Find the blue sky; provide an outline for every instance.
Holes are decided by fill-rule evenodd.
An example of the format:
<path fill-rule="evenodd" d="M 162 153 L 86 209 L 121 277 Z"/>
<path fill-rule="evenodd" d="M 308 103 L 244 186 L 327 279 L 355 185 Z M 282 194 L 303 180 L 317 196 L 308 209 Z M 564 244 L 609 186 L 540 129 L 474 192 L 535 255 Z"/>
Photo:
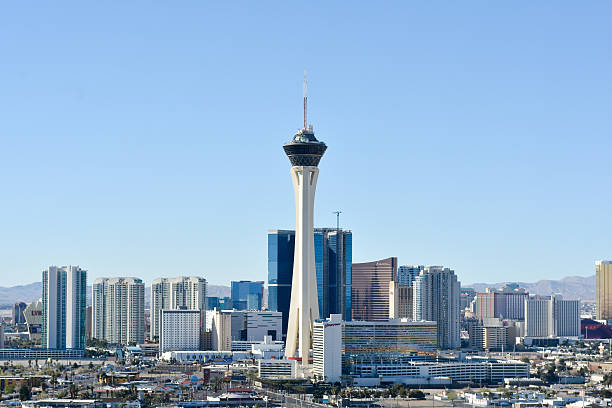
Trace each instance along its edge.
<path fill-rule="evenodd" d="M 78 264 L 88 269 L 91 279 L 101 276 L 138 276 L 149 282 L 158 276 L 203 275 L 213 284 L 228 284 L 230 280 L 267 278 L 267 229 L 294 227 L 294 206 L 288 161 L 281 148 L 301 125 L 302 70 L 309 70 L 309 121 L 329 148 L 321 162 L 315 209 L 316 226 L 336 225 L 332 211 L 342 209 L 341 226 L 353 229 L 353 258 L 357 263 L 396 255 L 400 263 L 441 264 L 454 268 L 462 282 L 555 279 L 570 275 L 593 275 L 595 259 L 612 258 L 612 2 L 493 2 L 321 2 L 75 2 L 19 2 L 0 5 L 0 287 L 40 280 L 40 271 L 50 264 Z"/>

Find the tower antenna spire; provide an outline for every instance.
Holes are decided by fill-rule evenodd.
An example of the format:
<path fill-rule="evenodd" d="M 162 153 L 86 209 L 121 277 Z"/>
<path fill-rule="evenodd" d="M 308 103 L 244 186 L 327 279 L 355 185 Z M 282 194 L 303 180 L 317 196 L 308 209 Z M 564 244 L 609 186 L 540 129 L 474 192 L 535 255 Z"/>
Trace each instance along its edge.
<path fill-rule="evenodd" d="M 337 231 L 341 230 L 340 229 L 339 224 L 340 214 L 343 212 L 338 210 L 339 211 L 334 211 L 331 213 L 336 214 L 337 222 Z"/>
<path fill-rule="evenodd" d="M 303 108 L 304 112 L 303 113 L 304 117 L 304 121 L 303 126 L 305 130 L 307 127 L 307 87 L 306 70 L 304 70 L 303 92 Z"/>

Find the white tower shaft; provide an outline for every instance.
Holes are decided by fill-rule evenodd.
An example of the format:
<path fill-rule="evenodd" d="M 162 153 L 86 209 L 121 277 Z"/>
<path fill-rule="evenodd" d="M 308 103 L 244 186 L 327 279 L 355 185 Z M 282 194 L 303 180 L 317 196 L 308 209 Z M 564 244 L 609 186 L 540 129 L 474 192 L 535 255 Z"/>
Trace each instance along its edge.
<path fill-rule="evenodd" d="M 315 263 L 314 235 L 313 230 L 313 212 L 316 186 L 319 169 L 315 166 L 292 166 L 291 173 L 296 203 L 296 225 L 294 263 L 291 298 L 288 326 L 286 349 L 285 353 L 287 357 L 294 357 L 297 349 L 304 365 L 309 364 L 309 356 L 312 343 L 313 321 L 319 318 Z"/>

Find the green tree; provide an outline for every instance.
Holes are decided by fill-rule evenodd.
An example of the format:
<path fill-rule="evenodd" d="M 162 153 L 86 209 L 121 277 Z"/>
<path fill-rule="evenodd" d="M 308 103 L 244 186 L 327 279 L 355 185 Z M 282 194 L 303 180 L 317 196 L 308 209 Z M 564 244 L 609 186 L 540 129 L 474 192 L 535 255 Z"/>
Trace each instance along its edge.
<path fill-rule="evenodd" d="M 425 399 L 425 395 L 422 390 L 418 390 L 412 389 L 414 390 L 410 390 L 409 395 L 410 398 L 412 398 L 420 400 L 424 400 Z"/>
<path fill-rule="evenodd" d="M 22 401 L 26 401 L 31 399 L 31 389 L 27 384 L 23 384 L 20 388 L 19 393 L 19 399 Z"/>
<path fill-rule="evenodd" d="M 603 398 L 612 398 L 612 391 L 608 389 L 604 389 L 600 391 L 600 397 Z"/>

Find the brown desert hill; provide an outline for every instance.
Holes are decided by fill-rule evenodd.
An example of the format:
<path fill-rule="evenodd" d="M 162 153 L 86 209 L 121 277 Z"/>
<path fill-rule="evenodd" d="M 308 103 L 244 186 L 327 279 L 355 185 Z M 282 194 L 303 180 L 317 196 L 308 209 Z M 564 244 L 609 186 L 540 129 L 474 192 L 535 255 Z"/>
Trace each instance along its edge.
<path fill-rule="evenodd" d="M 546 296 L 553 294 L 560 294 L 566 299 L 579 299 L 585 301 L 595 301 L 595 275 L 585 277 L 577 276 L 566 277 L 559 280 L 541 280 L 533 283 L 523 282 L 517 282 L 477 283 L 466 285 L 466 287 L 472 287 L 478 292 L 483 292 L 489 287 L 499 288 L 508 283 L 517 283 L 520 287 L 524 288 L 531 294 Z"/>

